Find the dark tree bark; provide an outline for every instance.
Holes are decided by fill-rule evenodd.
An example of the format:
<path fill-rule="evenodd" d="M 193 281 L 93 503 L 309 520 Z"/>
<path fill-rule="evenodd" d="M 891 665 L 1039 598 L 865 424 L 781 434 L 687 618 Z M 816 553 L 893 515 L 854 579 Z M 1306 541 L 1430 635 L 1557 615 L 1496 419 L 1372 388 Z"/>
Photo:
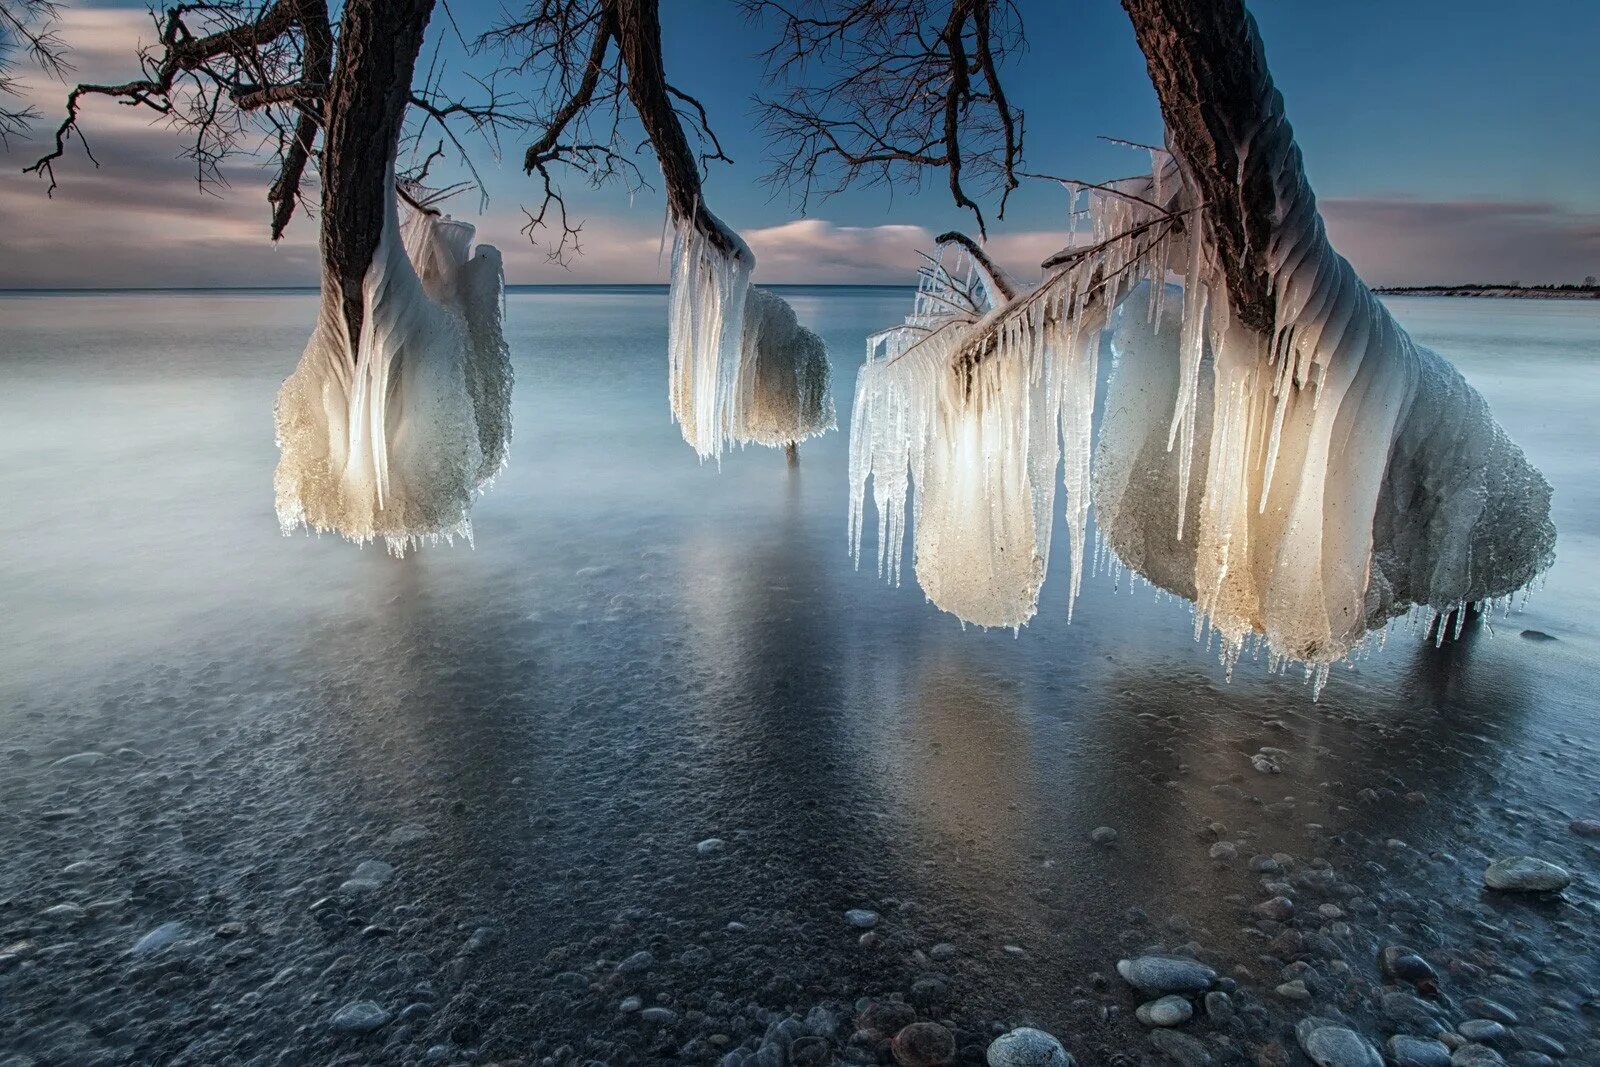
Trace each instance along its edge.
<path fill-rule="evenodd" d="M 731 254 L 735 251 L 703 202 L 699 164 L 674 108 L 663 62 L 658 0 L 604 0 L 614 23 L 622 57 L 628 72 L 627 89 L 631 103 L 652 144 L 661 167 L 671 215 L 677 219 L 694 219 L 697 227 L 724 253 Z"/>
<path fill-rule="evenodd" d="M 325 284 L 338 284 L 352 343 L 358 338 L 364 315 L 362 285 L 382 234 L 392 161 L 411 92 L 413 71 L 435 0 L 347 0 L 341 24 L 338 55 L 324 107 L 321 242 Z"/>
<path fill-rule="evenodd" d="M 1259 33 L 1241 0 L 1122 0 L 1147 63 L 1173 146 L 1203 197 L 1202 222 L 1214 244 L 1227 281 L 1232 312 L 1243 324 L 1261 333 L 1271 332 L 1274 316 L 1269 246 L 1275 228 L 1281 190 L 1296 189 L 1309 198 L 1301 157 L 1268 69 Z"/>

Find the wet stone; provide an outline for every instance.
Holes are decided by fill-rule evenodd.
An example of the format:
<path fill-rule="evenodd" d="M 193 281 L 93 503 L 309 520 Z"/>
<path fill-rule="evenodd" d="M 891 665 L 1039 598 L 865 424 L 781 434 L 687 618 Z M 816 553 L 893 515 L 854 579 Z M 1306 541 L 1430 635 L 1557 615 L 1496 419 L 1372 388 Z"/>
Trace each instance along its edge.
<path fill-rule="evenodd" d="M 1431 965 L 1410 949 L 1402 946 L 1388 946 L 1381 951 L 1379 962 L 1381 971 L 1385 976 L 1413 983 L 1437 981 L 1437 975 Z"/>
<path fill-rule="evenodd" d="M 618 974 L 630 975 L 643 973 L 651 969 L 656 963 L 655 957 L 648 951 L 641 950 L 632 954 L 617 965 L 615 969 Z"/>
<path fill-rule="evenodd" d="M 928 1022 L 917 1022 L 903 1028 L 893 1037 L 892 1050 L 895 1062 L 903 1067 L 939 1067 L 952 1061 L 956 1053 L 956 1044 L 954 1036 L 948 1029 L 936 1023 Z"/>
<path fill-rule="evenodd" d="M 955 945 L 945 942 L 941 942 L 931 947 L 928 952 L 929 958 L 936 962 L 947 962 L 953 959 L 959 954 Z"/>
<path fill-rule="evenodd" d="M 1319 1067 L 1383 1067 L 1383 1058 L 1368 1041 L 1354 1031 L 1325 1019 L 1313 1017 L 1302 1021 L 1296 1026 L 1296 1036 L 1303 1051 Z"/>
<path fill-rule="evenodd" d="M 1178 1031 L 1169 1029 L 1157 1029 L 1150 1032 L 1149 1040 L 1160 1051 L 1182 1067 L 1210 1067 L 1214 1060 L 1202 1042 Z"/>
<path fill-rule="evenodd" d="M 654 1006 L 640 1011 L 640 1018 L 646 1022 L 656 1025 L 669 1025 L 677 1022 L 677 1013 L 665 1007 Z"/>
<path fill-rule="evenodd" d="M 1285 922 L 1292 918 L 1295 912 L 1294 905 L 1289 898 L 1280 895 L 1255 905 L 1252 911 L 1257 917 L 1278 922 Z"/>
<path fill-rule="evenodd" d="M 1093 830 L 1090 836 L 1092 842 L 1096 844 L 1103 845 L 1114 843 L 1118 836 L 1116 830 L 1109 826 L 1100 826 Z"/>
<path fill-rule="evenodd" d="M 866 930 L 874 928 L 879 923 L 879 916 L 876 912 L 862 908 L 855 908 L 845 912 L 844 917 L 847 923 L 856 928 Z"/>
<path fill-rule="evenodd" d="M 1497 861 L 1485 870 L 1483 879 L 1486 886 L 1494 890 L 1512 892 L 1552 892 L 1564 889 L 1571 883 L 1571 875 L 1563 868 L 1538 858 L 1526 856 L 1516 856 Z"/>
<path fill-rule="evenodd" d="M 186 931 L 183 923 L 174 921 L 163 924 L 143 935 L 132 947 L 130 951 L 135 956 L 149 955 L 162 951 L 175 943 L 183 937 Z"/>
<path fill-rule="evenodd" d="M 1182 997 L 1174 995 L 1169 995 L 1141 1005 L 1136 1009 L 1136 1017 L 1143 1025 L 1153 1027 L 1166 1027 L 1179 1025 L 1189 1020 L 1193 1015 L 1193 1007 L 1189 1001 Z"/>
<path fill-rule="evenodd" d="M 1216 979 L 1216 972 L 1198 961 L 1173 957 L 1157 956 L 1146 956 L 1121 960 L 1116 964 L 1118 973 L 1133 987 L 1147 993 L 1197 993 L 1207 990 Z"/>
<path fill-rule="evenodd" d="M 376 1003 L 369 1001 L 354 1001 L 340 1008 L 332 1017 L 329 1024 L 331 1029 L 338 1033 L 359 1034 L 370 1033 L 387 1025 L 391 1017 L 389 1013 Z"/>
<path fill-rule="evenodd" d="M 985 1056 L 988 1067 L 1075 1067 L 1075 1060 L 1055 1037 L 1037 1029 L 1025 1027 L 1012 1030 L 995 1039 L 988 1047 Z"/>
<path fill-rule="evenodd" d="M 1510 1008 L 1490 999 L 1478 997 L 1468 997 L 1461 1002 L 1463 1010 L 1478 1018 L 1494 1021 L 1509 1026 L 1517 1025 L 1519 1018 Z"/>
<path fill-rule="evenodd" d="M 1468 1041 L 1478 1043 L 1490 1043 L 1500 1041 L 1508 1035 L 1506 1027 L 1500 1023 L 1491 1019 L 1469 1019 L 1458 1025 L 1457 1032 Z"/>
<path fill-rule="evenodd" d="M 1389 1039 L 1386 1046 L 1388 1057 L 1394 1067 L 1450 1067 L 1451 1061 L 1450 1050 L 1440 1042 L 1409 1035 L 1395 1035 Z"/>

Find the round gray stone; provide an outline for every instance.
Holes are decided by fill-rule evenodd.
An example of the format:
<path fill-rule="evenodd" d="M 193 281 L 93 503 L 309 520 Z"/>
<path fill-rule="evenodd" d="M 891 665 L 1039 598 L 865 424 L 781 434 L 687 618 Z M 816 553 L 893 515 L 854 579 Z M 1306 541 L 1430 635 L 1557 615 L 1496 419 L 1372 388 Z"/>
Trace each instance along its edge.
<path fill-rule="evenodd" d="M 1194 1013 L 1192 1004 L 1184 998 L 1176 995 L 1167 995 L 1156 1000 L 1139 1005 L 1136 1011 L 1137 1020 L 1144 1025 L 1154 1027 L 1166 1027 L 1179 1025 L 1189 1020 Z"/>
<path fill-rule="evenodd" d="M 1120 960 L 1117 964 L 1118 973 L 1132 986 L 1144 992 L 1158 994 L 1203 992 L 1216 980 L 1216 972 L 1209 967 L 1194 960 L 1160 956 L 1145 956 L 1132 959 Z"/>
<path fill-rule="evenodd" d="M 1075 1067 L 1075 1061 L 1056 1038 L 1045 1032 L 1032 1028 L 1025 1027 L 1012 1030 L 995 1039 L 988 1047 L 986 1061 L 989 1067 Z"/>
<path fill-rule="evenodd" d="M 1497 861 L 1485 870 L 1483 881 L 1488 888 L 1500 891 L 1517 892 L 1550 892 L 1562 890 L 1572 883 L 1571 873 L 1554 864 L 1529 856 L 1515 856 Z"/>

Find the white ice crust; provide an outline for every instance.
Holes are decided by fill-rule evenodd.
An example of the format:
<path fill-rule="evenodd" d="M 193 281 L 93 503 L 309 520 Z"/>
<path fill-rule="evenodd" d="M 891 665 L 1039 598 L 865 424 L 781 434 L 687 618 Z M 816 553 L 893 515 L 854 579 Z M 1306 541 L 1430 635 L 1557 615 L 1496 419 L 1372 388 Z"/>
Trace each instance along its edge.
<path fill-rule="evenodd" d="M 738 235 L 702 210 L 709 232 L 687 219 L 674 220 L 673 266 L 669 299 L 669 395 L 671 412 L 684 437 L 701 459 L 717 459 L 732 446 L 751 443 L 775 446 L 793 444 L 835 428 L 826 349 L 819 337 L 799 324 L 791 307 L 779 296 L 749 284 L 756 258 Z"/>
<path fill-rule="evenodd" d="M 1093 230 L 1083 252 L 1032 292 L 997 306 L 967 299 L 957 270 L 928 270 L 906 323 L 870 340 L 851 427 L 851 540 L 858 555 L 867 480 L 880 516 L 879 570 L 897 581 L 908 485 L 914 514 L 916 577 L 933 603 L 979 625 L 1019 626 L 1035 612 L 1049 547 L 1058 441 L 1065 483 L 1073 572 L 1067 612 L 1078 591 L 1091 487 L 1102 547 L 1149 582 L 1196 602 L 1196 635 L 1212 631 L 1229 666 L 1257 639 L 1272 663 L 1303 662 L 1320 685 L 1328 665 L 1358 651 L 1366 634 L 1414 608 L 1444 613 L 1478 602 L 1503 600 L 1535 579 L 1554 559 L 1548 485 L 1496 423 L 1482 398 L 1443 358 L 1416 344 L 1330 245 L 1304 182 L 1279 190 L 1280 216 L 1270 248 L 1276 328 L 1266 337 L 1231 320 L 1223 274 L 1195 213 L 1196 199 L 1171 155 L 1156 151 L 1150 176 L 1087 192 Z M 1091 483 L 1089 457 L 1101 330 L 1109 324 L 1115 360 Z M 1161 223 L 1162 214 L 1190 221 L 1183 227 Z"/>
<path fill-rule="evenodd" d="M 420 543 L 471 537 L 470 506 L 505 463 L 510 435 L 511 366 L 503 332 L 503 271 L 499 251 L 484 244 L 472 251 L 473 226 L 439 215 L 416 212 L 401 226 L 391 182 L 384 231 L 363 283 L 364 315 L 359 338 L 350 339 L 336 282 L 325 278 L 317 326 L 297 368 L 280 389 L 275 412 L 280 459 L 275 478 L 278 519 L 286 535 L 301 527 L 333 532 L 360 544 L 381 538 L 395 556 Z"/>

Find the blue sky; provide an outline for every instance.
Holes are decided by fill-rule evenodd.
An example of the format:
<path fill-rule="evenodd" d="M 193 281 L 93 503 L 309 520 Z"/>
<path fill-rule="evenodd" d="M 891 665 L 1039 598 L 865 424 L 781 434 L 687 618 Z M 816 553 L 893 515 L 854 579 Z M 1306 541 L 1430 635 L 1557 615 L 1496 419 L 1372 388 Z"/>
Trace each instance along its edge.
<path fill-rule="evenodd" d="M 1600 272 L 1600 139 L 1593 51 L 1600 38 L 1600 3 L 1546 0 L 1521 3 L 1265 0 L 1252 5 L 1335 242 L 1374 283 L 1573 279 Z M 197 195 L 172 135 L 104 102 L 85 119 L 106 167 L 98 173 L 79 155 L 61 169 L 63 189 L 49 202 L 36 181 L 16 174 L 33 145 L 15 144 L 0 182 L 0 208 L 20 254 L 0 265 L 0 285 L 291 284 L 315 282 L 314 228 L 303 220 L 279 248 L 267 244 L 262 193 L 267 175 L 247 163 L 234 171 L 234 188 L 222 199 Z M 769 149 L 754 122 L 751 96 L 763 88 L 759 52 L 769 35 L 723 0 L 664 0 L 663 20 L 670 77 L 703 100 L 734 164 L 714 168 L 705 195 L 718 214 L 752 238 L 764 281 L 897 281 L 911 275 L 911 250 L 945 227 L 972 228 L 937 177 L 926 188 L 864 189 L 812 204 L 803 224 L 791 198 L 762 184 Z M 1013 98 L 1026 112 L 1029 169 L 1096 180 L 1132 173 L 1145 163 L 1139 154 L 1097 139 L 1099 134 L 1159 142 L 1161 121 L 1129 23 L 1116 0 L 1023 0 L 1030 48 L 1004 72 Z M 481 237 L 507 250 L 509 281 L 655 281 L 654 251 L 663 210 L 659 191 L 634 197 L 569 182 L 571 205 L 586 219 L 586 255 L 568 270 L 551 264 L 519 234 L 519 204 L 532 198 L 532 184 L 516 167 L 521 145 L 507 144 L 503 164 L 480 152 L 492 202 L 481 218 L 471 197 L 456 201 L 457 212 L 478 219 Z M 152 36 L 140 8 L 68 3 L 65 30 L 85 77 L 126 77 L 136 39 Z M 1023 271 L 1063 241 L 1063 194 L 1043 183 L 1014 195 L 1006 221 L 992 226 L 997 253 Z M 499 3 L 450 0 L 455 18 L 469 36 L 495 19 Z M 457 70 L 473 65 L 438 15 L 429 40 Z M 30 88 L 48 116 L 57 114 L 63 89 L 29 73 Z"/>

